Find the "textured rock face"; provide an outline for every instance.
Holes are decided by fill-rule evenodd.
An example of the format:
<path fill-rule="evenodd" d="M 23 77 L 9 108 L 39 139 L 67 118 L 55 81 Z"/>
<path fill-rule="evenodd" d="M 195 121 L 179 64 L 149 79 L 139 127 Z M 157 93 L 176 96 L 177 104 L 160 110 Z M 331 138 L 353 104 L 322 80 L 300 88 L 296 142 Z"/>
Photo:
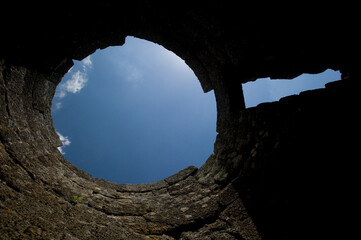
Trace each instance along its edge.
<path fill-rule="evenodd" d="M 3 60 L 0 67 L 1 98 L 3 102 L 1 110 L 1 180 L 0 187 L 1 235 L 1 239 L 19 239 L 23 238 L 46 239 L 168 239 L 189 239 L 209 237 L 230 239 L 240 237 L 248 239 L 259 239 L 257 231 L 242 202 L 231 183 L 224 186 L 199 180 L 202 171 L 194 167 L 187 168 L 175 175 L 155 183 L 135 185 L 119 185 L 92 178 L 66 161 L 56 149 L 60 143 L 54 132 L 50 112 L 50 103 L 59 77 L 48 78 L 22 67 L 7 66 Z M 75 205 L 73 195 L 84 198 Z M 38 92 L 38 86 L 42 91 Z"/>
<path fill-rule="evenodd" d="M 135 185 L 119 185 L 92 178 L 66 161 L 56 149 L 60 143 L 54 132 L 50 112 L 50 103 L 59 77 L 48 78 L 22 67 L 7 66 L 2 60 L 0 68 L 1 97 L 2 101 L 1 116 L 1 180 L 0 185 L 1 239 L 20 239 L 24 238 L 45 239 L 187 239 L 210 237 L 233 239 L 241 236 L 247 239 L 260 239 L 255 227 L 231 183 L 223 186 L 199 180 L 201 171 L 194 167 L 187 168 L 175 175 L 155 183 Z M 83 197 L 75 205 L 73 195 Z M 38 91 L 39 86 L 42 91 Z"/>
<path fill-rule="evenodd" d="M 298 16 L 287 16 L 287 26 L 292 23 L 293 29 L 286 28 L 283 22 L 265 15 L 249 19 L 250 13 L 240 15 L 238 8 L 221 5 L 165 6 L 147 2 L 120 8 L 111 4 L 91 3 L 86 11 L 82 6 L 25 6 L 9 9 L 2 22 L 7 22 L 15 16 L 23 18 L 21 30 L 15 22 L 4 25 L 0 54 L 0 239 L 269 239 L 320 239 L 338 235 L 345 240 L 352 229 L 349 220 L 353 211 L 352 194 L 357 188 L 357 178 L 354 140 L 357 124 L 355 82 L 359 75 L 353 62 L 359 35 L 352 27 L 350 19 L 332 17 L 319 19 L 319 15 L 298 21 Z M 135 185 L 120 185 L 93 178 L 64 159 L 57 149 L 61 143 L 54 129 L 50 109 L 55 89 L 64 74 L 72 65 L 71 59 L 82 59 L 99 48 L 122 44 L 128 34 L 160 43 L 182 57 L 198 76 L 204 91 L 215 90 L 218 114 L 217 135 L 214 152 L 200 169 L 189 167 L 175 175 L 155 183 Z M 344 80 L 328 85 L 326 89 L 306 92 L 274 103 L 262 104 L 255 108 L 244 109 L 241 83 L 254 80 L 259 77 L 291 78 L 305 72 L 315 73 L 330 68 L 341 71 Z M 338 27 L 347 35 L 333 35 L 329 30 Z M 298 36 L 306 30 L 313 37 Z M 75 204 L 73 196 L 82 196 Z"/>

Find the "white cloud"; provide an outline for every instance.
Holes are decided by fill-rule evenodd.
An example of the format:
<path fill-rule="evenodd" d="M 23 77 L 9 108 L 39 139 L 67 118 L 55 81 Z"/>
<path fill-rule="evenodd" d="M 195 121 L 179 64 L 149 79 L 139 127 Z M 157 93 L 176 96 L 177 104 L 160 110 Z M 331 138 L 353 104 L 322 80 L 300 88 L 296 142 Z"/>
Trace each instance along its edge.
<path fill-rule="evenodd" d="M 81 61 L 83 68 L 84 72 L 86 69 L 87 68 L 88 68 L 92 66 L 92 61 L 90 55 L 89 56 L 85 58 Z"/>
<path fill-rule="evenodd" d="M 57 88 L 56 97 L 61 99 L 65 97 L 68 93 L 72 93 L 74 94 L 80 92 L 85 86 L 88 80 L 87 74 L 87 70 L 92 67 L 92 62 L 90 56 L 88 56 L 81 61 L 80 70 L 79 70 L 74 73 L 72 73 L 73 68 L 70 69 L 67 74 L 71 75 L 70 76 L 66 81 L 61 83 Z M 67 136 L 64 136 L 57 132 L 62 143 L 62 146 L 57 148 L 64 156 L 65 152 L 64 149 L 65 147 L 70 145 L 72 143 L 71 142 Z M 59 101 L 55 103 L 55 110 L 62 108 L 62 103 Z"/>
<path fill-rule="evenodd" d="M 58 131 L 57 133 L 63 145 L 62 147 L 58 147 L 58 149 L 64 156 L 65 152 L 63 149 L 63 148 L 70 145 L 71 143 L 68 137 L 66 136 L 61 135 Z"/>
<path fill-rule="evenodd" d="M 57 110 L 62 108 L 62 103 L 61 102 L 57 102 L 55 105 L 55 109 Z"/>
<path fill-rule="evenodd" d="M 88 79 L 86 73 L 80 71 L 76 71 L 72 76 L 71 79 L 70 79 L 64 83 L 61 87 L 62 87 L 64 91 L 72 93 L 76 93 L 80 91 L 85 85 Z"/>
<path fill-rule="evenodd" d="M 85 86 L 88 80 L 87 74 L 87 70 L 92 67 L 92 61 L 90 56 L 88 56 L 81 61 L 81 65 L 82 69 L 77 71 L 71 75 L 70 79 L 69 79 L 62 83 L 58 86 L 58 90 L 56 94 L 56 97 L 61 98 L 65 97 L 68 93 L 72 93 L 74 94 L 80 92 Z M 69 74 L 72 69 L 73 68 L 71 68 L 68 73 Z"/>
<path fill-rule="evenodd" d="M 79 71 L 78 71 L 71 75 L 71 78 L 64 82 L 59 85 L 59 90 L 56 95 L 58 98 L 62 98 L 66 96 L 68 92 L 69 93 L 76 93 L 80 91 L 85 85 L 88 80 L 86 73 Z"/>

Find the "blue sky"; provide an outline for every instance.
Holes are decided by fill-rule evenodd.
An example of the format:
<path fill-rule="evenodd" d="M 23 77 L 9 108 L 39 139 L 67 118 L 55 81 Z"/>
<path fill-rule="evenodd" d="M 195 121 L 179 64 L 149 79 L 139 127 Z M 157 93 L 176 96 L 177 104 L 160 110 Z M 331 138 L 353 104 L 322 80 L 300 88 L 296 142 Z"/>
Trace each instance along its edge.
<path fill-rule="evenodd" d="M 342 79 L 341 78 L 340 72 L 329 69 L 319 74 L 303 74 L 291 80 L 285 79 L 281 80 L 266 78 L 260 78 L 253 82 L 249 82 L 245 84 L 243 84 L 243 88 L 246 107 L 253 107 L 258 105 L 259 103 L 277 101 L 281 98 L 289 95 L 298 94 L 303 91 L 316 89 L 320 88 L 324 88 L 326 83 L 338 80 Z"/>
<path fill-rule="evenodd" d="M 213 152 L 213 146 L 216 135 L 216 105 L 213 91 L 205 94 L 202 90 L 200 83 L 190 68 L 178 57 L 173 53 L 156 44 L 144 40 L 128 37 L 124 46 L 118 47 L 110 47 L 98 51 L 81 61 L 76 61 L 74 66 L 64 77 L 58 87 L 53 102 L 52 111 L 56 130 L 60 134 L 64 145 L 61 149 L 66 159 L 78 167 L 96 177 L 119 183 L 142 183 L 158 181 L 167 177 L 190 165 L 200 167 Z"/>
<path fill-rule="evenodd" d="M 59 148 L 67 160 L 95 177 L 119 183 L 144 183 L 157 181 L 167 177 L 190 165 L 200 167 L 213 152 L 213 146 L 216 136 L 216 105 L 213 91 L 204 94 L 197 78 L 183 60 L 161 46 L 151 42 L 127 36 L 125 45 L 120 47 L 109 47 L 103 50 L 99 50 L 81 61 L 77 61 L 58 86 L 53 102 L 52 111 L 55 127 L 63 143 L 63 147 Z M 262 79 L 243 85 L 247 108 L 262 102 L 278 100 L 280 97 L 296 93 L 303 90 L 323 87 L 327 80 L 338 80 L 340 74 L 331 70 L 319 75 L 320 81 L 314 81 L 314 75 L 304 75 L 291 81 Z"/>

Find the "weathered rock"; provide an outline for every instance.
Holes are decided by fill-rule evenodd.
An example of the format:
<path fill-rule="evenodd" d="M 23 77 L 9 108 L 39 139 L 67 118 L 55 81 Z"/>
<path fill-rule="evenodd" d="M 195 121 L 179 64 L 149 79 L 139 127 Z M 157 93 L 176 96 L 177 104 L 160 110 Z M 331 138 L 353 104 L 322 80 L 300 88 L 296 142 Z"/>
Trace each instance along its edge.
<path fill-rule="evenodd" d="M 359 182 L 355 158 L 354 133 L 358 128 L 355 83 L 359 75 L 356 63 L 359 33 L 351 25 L 351 20 L 333 15 L 322 17 L 310 14 L 305 18 L 293 13 L 280 21 L 271 10 L 271 15 L 240 11 L 238 7 L 224 4 L 165 5 L 147 1 L 142 4 L 136 1 L 120 7 L 104 2 L 92 2 L 86 7 L 73 3 L 71 7 L 59 4 L 55 7 L 34 4 L 9 7 L 0 16 L 3 24 L 0 52 L 0 239 L 248 239 L 321 239 L 340 234 L 344 240 L 350 231 L 349 219 L 355 205 L 349 201 Z M 61 143 L 54 129 L 51 114 L 51 103 L 57 85 L 72 64 L 72 59 L 82 59 L 99 48 L 123 44 L 125 37 L 130 35 L 146 39 L 163 45 L 183 58 L 196 74 L 205 92 L 214 89 L 218 113 L 217 128 L 218 134 L 213 153 L 201 168 L 189 167 L 176 174 L 158 182 L 138 185 L 121 185 L 94 178 L 71 164 L 61 155 L 57 148 Z M 326 85 L 326 89 L 307 92 L 244 110 L 241 83 L 254 80 L 260 77 L 291 78 L 303 73 L 318 73 L 328 68 L 341 71 L 343 81 Z M 74 204 L 73 195 L 83 197 Z M 330 29 L 339 29 L 344 34 L 336 34 Z"/>

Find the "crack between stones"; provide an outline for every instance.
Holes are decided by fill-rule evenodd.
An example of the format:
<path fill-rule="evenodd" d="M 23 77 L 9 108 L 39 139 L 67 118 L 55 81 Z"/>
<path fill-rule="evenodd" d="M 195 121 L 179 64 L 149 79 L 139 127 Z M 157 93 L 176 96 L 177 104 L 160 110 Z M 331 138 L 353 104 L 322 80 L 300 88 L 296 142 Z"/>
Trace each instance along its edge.
<path fill-rule="evenodd" d="M 10 158 L 12 159 L 14 163 L 19 165 L 29 176 L 32 180 L 35 180 L 35 178 L 34 174 L 27 169 L 20 161 L 9 154 Z"/>
<path fill-rule="evenodd" d="M 207 217 L 203 219 L 196 220 L 193 222 L 187 223 L 187 224 L 176 227 L 163 233 L 176 239 L 180 239 L 182 233 L 187 232 L 196 232 L 198 231 L 205 226 L 205 225 L 214 223 L 218 219 L 220 219 L 219 216 L 227 207 L 236 201 L 238 200 L 236 199 L 232 200 L 229 204 L 222 206 L 211 216 Z M 240 233 L 238 234 L 227 232 L 229 234 L 240 240 L 244 240 Z M 231 224 L 223 219 L 220 220 L 224 221 L 227 225 L 231 226 Z M 153 222 L 146 218 L 145 218 L 148 222 Z"/>
<path fill-rule="evenodd" d="M 5 108 L 7 113 L 10 118 L 11 116 L 11 115 L 9 107 L 9 101 L 7 91 L 6 89 L 4 94 L 5 98 Z"/>
<path fill-rule="evenodd" d="M 222 207 L 214 214 L 211 216 L 207 217 L 203 219 L 196 220 L 193 222 L 187 223 L 187 224 L 176 227 L 168 231 L 165 231 L 164 234 L 168 235 L 176 239 L 180 239 L 182 233 L 187 232 L 196 232 L 198 231 L 206 225 L 209 224 L 214 223 L 218 218 L 219 220 L 219 214 L 226 209 L 224 208 L 226 207 Z"/>
<path fill-rule="evenodd" d="M 2 72 L 4 82 L 5 86 L 4 84 L 5 89 L 4 94 L 5 100 L 4 98 L 6 111 L 9 117 L 11 117 L 12 116 L 10 112 L 9 103 L 8 91 L 9 91 L 7 87 L 8 83 L 8 78 L 7 80 L 9 73 L 10 75 L 10 71 L 9 68 L 5 67 L 3 70 L 3 74 Z"/>
<path fill-rule="evenodd" d="M 165 184 L 158 187 L 155 187 L 149 186 L 149 189 L 131 190 L 132 189 L 121 188 L 123 187 L 127 185 L 127 184 L 124 184 L 118 185 L 119 189 L 116 189 L 116 192 L 121 193 L 148 193 L 156 191 L 163 189 L 167 189 L 172 186 L 186 179 L 191 176 L 195 176 L 199 169 L 194 169 L 194 170 L 183 176 L 176 181 L 173 181 L 169 179 L 174 176 L 174 175 L 164 179 L 160 181 L 159 182 L 163 181 Z M 193 166 L 189 166 L 189 167 L 182 170 L 181 171 L 185 170 Z M 145 185 L 149 184 L 150 185 L 154 183 L 147 183 L 143 185 Z M 143 184 L 138 184 L 140 185 L 142 185 Z M 132 185 L 132 184 L 128 184 L 130 185 Z M 135 185 L 137 185 L 137 184 L 133 184 Z"/>
<path fill-rule="evenodd" d="M 144 214 L 116 214 L 109 211 L 103 210 L 105 209 L 100 209 L 88 203 L 87 206 L 92 209 L 97 210 L 95 211 L 100 212 L 108 216 L 121 217 L 143 217 L 144 219 Z M 70 201 L 69 203 L 71 203 Z"/>
<path fill-rule="evenodd" d="M 114 200 L 123 199 L 128 199 L 125 197 L 121 197 L 114 195 L 115 196 L 106 195 L 98 192 L 94 192 L 91 194 L 95 195 L 99 195 L 104 197 L 107 198 Z"/>
<path fill-rule="evenodd" d="M 8 187 L 12 189 L 16 192 L 18 193 L 22 193 L 21 190 L 9 182 L 8 182 L 4 179 L 0 177 L 1 181 Z"/>
<path fill-rule="evenodd" d="M 14 163 L 20 166 L 20 168 L 24 170 L 29 176 L 32 180 L 35 180 L 35 178 L 34 174 L 27 169 L 10 151 L 7 151 L 5 144 L 4 146 L 5 150 L 11 159 Z"/>

